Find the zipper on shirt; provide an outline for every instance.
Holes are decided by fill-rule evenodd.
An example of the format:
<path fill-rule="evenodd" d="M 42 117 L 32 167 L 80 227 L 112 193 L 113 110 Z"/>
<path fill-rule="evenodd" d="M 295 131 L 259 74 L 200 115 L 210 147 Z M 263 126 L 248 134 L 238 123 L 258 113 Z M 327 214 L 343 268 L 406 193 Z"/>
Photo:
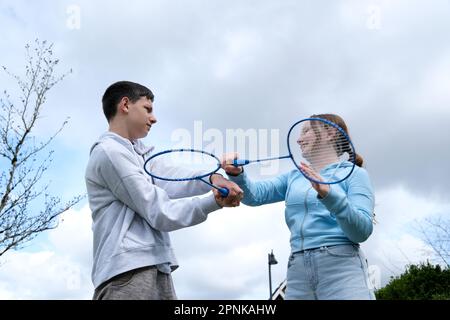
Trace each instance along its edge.
<path fill-rule="evenodd" d="M 153 176 L 150 176 L 151 180 L 153 185 L 155 185 L 155 182 Z M 141 155 L 144 162 L 144 164 L 146 160 L 145 155 Z"/>
<path fill-rule="evenodd" d="M 304 202 L 305 204 L 305 213 L 301 224 L 300 231 L 301 250 L 305 249 L 304 248 L 304 242 L 303 229 L 305 220 L 308 213 L 307 199 L 309 191 L 313 188 L 311 187 L 306 191 L 305 196 Z"/>

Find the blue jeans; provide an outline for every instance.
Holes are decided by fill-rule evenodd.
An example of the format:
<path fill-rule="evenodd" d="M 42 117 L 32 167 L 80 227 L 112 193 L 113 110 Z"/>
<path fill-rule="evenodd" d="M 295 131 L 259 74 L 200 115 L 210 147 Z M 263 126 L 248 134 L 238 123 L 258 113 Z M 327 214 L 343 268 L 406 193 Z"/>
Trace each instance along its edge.
<path fill-rule="evenodd" d="M 350 245 L 339 245 L 319 248 L 291 254 L 288 264 L 286 294 L 284 299 L 321 300 L 375 300 L 375 296 L 373 290 L 369 288 L 368 269 L 367 261 L 362 252 L 357 245 Z"/>

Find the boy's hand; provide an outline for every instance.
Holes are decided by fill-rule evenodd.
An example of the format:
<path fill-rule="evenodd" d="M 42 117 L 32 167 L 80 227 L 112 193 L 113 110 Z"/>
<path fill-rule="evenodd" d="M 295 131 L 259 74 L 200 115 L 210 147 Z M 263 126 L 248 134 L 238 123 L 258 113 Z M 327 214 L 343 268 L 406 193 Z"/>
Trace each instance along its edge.
<path fill-rule="evenodd" d="M 232 176 L 237 176 L 243 172 L 243 168 L 244 167 L 240 166 L 237 167 L 233 165 L 233 160 L 238 159 L 240 155 L 236 152 L 232 152 L 234 153 L 226 153 L 222 155 L 221 160 L 221 166 L 225 171 L 228 174 Z"/>
<path fill-rule="evenodd" d="M 243 192 L 241 188 L 236 184 L 226 179 L 222 176 L 218 174 L 211 175 L 211 179 L 212 184 L 222 188 L 227 188 L 229 191 L 229 195 L 226 197 L 222 197 L 218 190 L 214 189 L 213 190 L 215 197 L 217 203 L 222 207 L 232 207 L 239 206 L 240 202 L 243 197 Z"/>

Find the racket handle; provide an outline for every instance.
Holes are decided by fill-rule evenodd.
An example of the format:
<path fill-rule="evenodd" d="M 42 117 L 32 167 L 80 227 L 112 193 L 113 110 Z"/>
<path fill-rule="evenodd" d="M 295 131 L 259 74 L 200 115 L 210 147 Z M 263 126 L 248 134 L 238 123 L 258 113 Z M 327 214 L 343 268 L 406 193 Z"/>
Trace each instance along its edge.
<path fill-rule="evenodd" d="M 229 194 L 229 190 L 226 188 L 218 188 L 218 190 L 222 197 L 224 197 L 224 198 L 228 196 Z"/>
<path fill-rule="evenodd" d="M 241 159 L 234 159 L 233 162 L 233 166 L 237 167 L 240 166 L 246 165 L 250 163 L 250 161 L 249 160 Z"/>

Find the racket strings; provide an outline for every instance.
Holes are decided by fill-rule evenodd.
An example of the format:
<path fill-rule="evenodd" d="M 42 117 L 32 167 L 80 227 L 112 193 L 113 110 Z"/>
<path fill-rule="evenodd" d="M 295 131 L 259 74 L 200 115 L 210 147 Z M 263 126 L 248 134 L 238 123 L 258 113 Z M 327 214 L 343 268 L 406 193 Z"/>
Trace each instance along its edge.
<path fill-rule="evenodd" d="M 149 175 L 155 178 L 168 181 L 183 181 L 199 179 L 208 176 L 219 169 L 220 169 L 220 160 L 212 154 L 200 150 L 186 149 L 171 149 L 156 154 L 146 161 L 144 168 Z"/>
<path fill-rule="evenodd" d="M 299 170 L 303 162 L 308 165 L 316 172 L 311 174 L 302 170 L 303 175 L 310 180 L 318 182 L 333 183 L 344 180 L 353 171 L 356 155 L 351 142 L 348 136 L 340 127 L 333 123 L 329 124 L 326 120 L 323 121 L 315 119 L 313 120 L 308 120 L 298 123 L 298 129 L 292 127 L 291 132 L 295 132 L 298 134 L 288 138 L 291 147 L 289 148 L 294 162 Z M 317 175 L 321 176 L 320 180 Z M 294 141 L 296 142 L 295 148 Z M 323 171 L 326 167 L 327 170 Z"/>
<path fill-rule="evenodd" d="M 349 141 L 343 136 L 338 139 L 333 139 L 328 141 L 328 143 L 324 143 L 320 138 L 315 141 L 311 146 L 309 150 L 308 149 L 309 144 L 303 144 L 303 148 L 306 150 L 301 150 L 302 154 L 307 158 L 313 161 L 316 161 L 322 159 L 326 160 L 334 157 L 338 159 L 343 158 L 352 160 L 354 153 L 350 145 Z"/>

